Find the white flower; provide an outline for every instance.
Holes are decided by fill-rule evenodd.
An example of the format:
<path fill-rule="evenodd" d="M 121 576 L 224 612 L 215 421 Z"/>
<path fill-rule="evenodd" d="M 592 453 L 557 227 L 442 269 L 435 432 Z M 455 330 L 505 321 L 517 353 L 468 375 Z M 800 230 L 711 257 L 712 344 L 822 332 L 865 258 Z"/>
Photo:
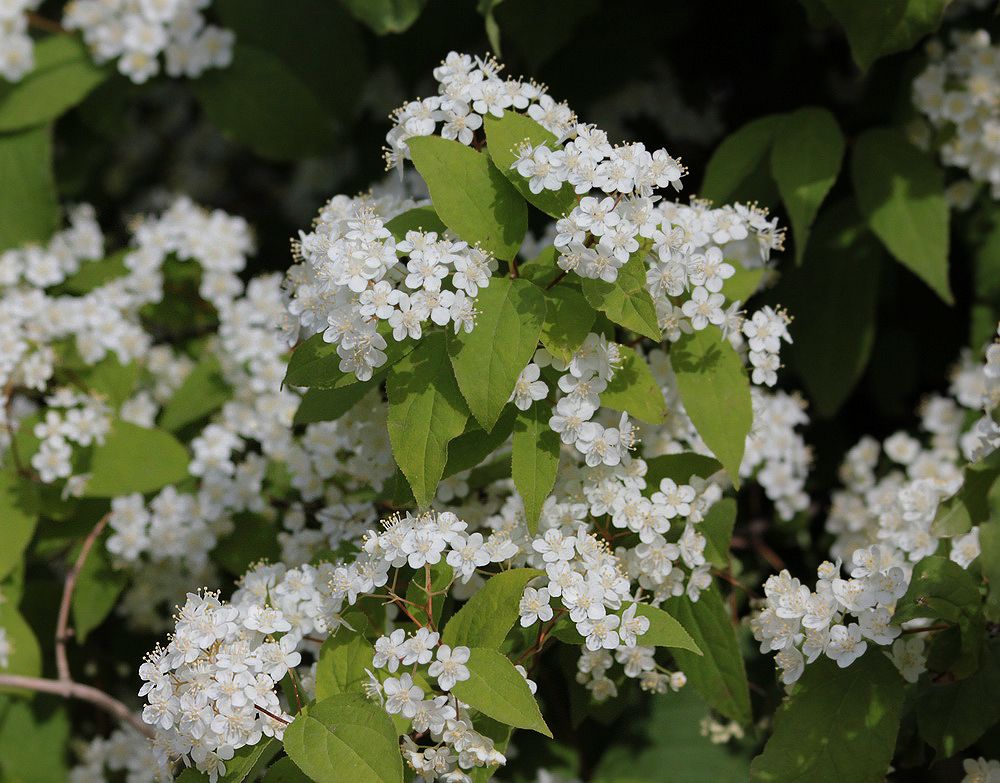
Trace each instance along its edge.
<path fill-rule="evenodd" d="M 469 669 L 464 665 L 468 662 L 470 655 L 470 648 L 462 646 L 452 648 L 448 645 L 441 645 L 437 650 L 435 661 L 431 663 L 428 669 L 429 675 L 436 678 L 438 683 L 442 690 L 449 691 L 453 688 L 456 682 L 468 680 L 470 676 Z"/>
<path fill-rule="evenodd" d="M 520 623 L 522 627 L 528 627 L 538 622 L 547 622 L 553 618 L 553 610 L 550 604 L 550 595 L 547 588 L 538 589 L 526 587 L 519 604 Z"/>
<path fill-rule="evenodd" d="M 386 697 L 384 708 L 390 714 L 400 714 L 406 718 L 413 718 L 424 695 L 422 689 L 413 684 L 412 676 L 408 673 L 404 673 L 398 678 L 387 678 L 383 683 L 383 691 Z"/>
<path fill-rule="evenodd" d="M 516 407 L 521 410 L 528 410 L 533 402 L 544 399 L 548 393 L 548 387 L 544 381 L 539 380 L 540 374 L 540 367 L 533 362 L 528 364 L 520 374 L 508 401 L 513 401 Z"/>

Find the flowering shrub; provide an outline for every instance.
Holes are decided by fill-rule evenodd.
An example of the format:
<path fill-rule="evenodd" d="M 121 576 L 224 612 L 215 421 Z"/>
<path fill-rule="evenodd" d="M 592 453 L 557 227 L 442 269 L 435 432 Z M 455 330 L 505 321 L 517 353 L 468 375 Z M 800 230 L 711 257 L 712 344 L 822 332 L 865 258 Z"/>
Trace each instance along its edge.
<path fill-rule="evenodd" d="M 996 202 L 993 20 L 980 3 L 812 1 L 779 23 L 765 7 L 723 21 L 694 6 L 668 24 L 664 10 L 478 3 L 486 34 L 463 32 L 458 4 L 234 0 L 13 2 L 0 9 L 0 181 L 0 279 L 0 779 L 85 783 L 278 783 L 778 781 L 992 780 L 1000 775 L 999 589 L 1000 220 Z M 783 24 L 794 32 L 799 89 L 769 88 L 751 110 L 715 80 L 731 46 L 740 65 L 778 50 L 769 37 Z M 645 42 L 713 25 L 720 37 L 693 99 L 670 48 Z M 589 35 L 619 36 L 626 16 L 636 55 L 591 65 Z"/>

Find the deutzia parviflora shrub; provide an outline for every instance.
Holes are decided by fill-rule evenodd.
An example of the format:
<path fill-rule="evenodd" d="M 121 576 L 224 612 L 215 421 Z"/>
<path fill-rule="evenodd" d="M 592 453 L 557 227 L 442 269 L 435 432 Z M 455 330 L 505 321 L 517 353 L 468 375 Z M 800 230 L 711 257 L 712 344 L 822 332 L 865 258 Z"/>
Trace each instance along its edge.
<path fill-rule="evenodd" d="M 835 561 L 821 563 L 814 591 L 785 570 L 765 581 L 766 602 L 751 624 L 763 652 L 774 652 L 783 683 L 790 684 L 800 678 L 806 665 L 824 654 L 844 668 L 866 652 L 869 644 L 884 646 L 905 680 L 914 683 L 927 668 L 925 638 L 918 635 L 929 625 L 926 614 L 912 612 L 912 599 L 903 601 L 907 613 L 896 615 L 917 569 L 952 568 L 939 563 L 943 555 L 960 569 L 968 569 L 980 555 L 979 526 L 952 529 L 946 521 L 949 508 L 970 474 L 962 468 L 978 461 L 988 468 L 1000 443 L 1000 430 L 991 415 L 1000 401 L 999 342 L 987 347 L 985 363 L 974 362 L 970 354 L 964 355 L 953 376 L 949 396 L 931 396 L 922 406 L 921 437 L 898 431 L 881 443 L 867 436 L 848 452 L 839 472 L 846 487 L 834 493 L 825 529 L 835 536 L 830 552 Z M 844 578 L 841 565 L 846 563 L 848 578 Z"/>

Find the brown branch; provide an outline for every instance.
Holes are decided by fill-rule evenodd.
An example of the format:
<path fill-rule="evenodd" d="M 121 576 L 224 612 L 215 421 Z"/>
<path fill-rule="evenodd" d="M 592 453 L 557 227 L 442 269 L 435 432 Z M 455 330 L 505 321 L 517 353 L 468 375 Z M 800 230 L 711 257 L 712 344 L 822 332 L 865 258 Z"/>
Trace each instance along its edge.
<path fill-rule="evenodd" d="M 73 567 L 66 576 L 59 610 L 55 636 L 55 652 L 57 671 L 59 680 L 65 682 L 72 682 L 66 649 L 66 641 L 72 636 L 72 632 L 69 628 L 69 618 L 73 592 L 78 578 L 88 555 L 94 543 L 107 524 L 110 518 L 110 512 L 107 512 L 98 522 L 85 539 Z"/>
<path fill-rule="evenodd" d="M 43 31 L 55 34 L 66 34 L 68 31 L 56 22 L 33 12 L 26 13 L 29 25 Z"/>
<path fill-rule="evenodd" d="M 254 706 L 255 709 L 268 717 L 285 725 L 289 725 L 291 722 L 275 714 L 260 706 L 255 703 Z"/>
<path fill-rule="evenodd" d="M 545 290 L 549 290 L 559 283 L 563 279 L 565 278 L 569 271 L 564 269 L 545 287 Z"/>
<path fill-rule="evenodd" d="M 68 699 L 76 699 L 89 702 L 99 707 L 120 720 L 129 724 L 137 731 L 148 738 L 154 738 L 154 733 L 151 727 L 144 723 L 126 705 L 94 687 L 70 681 L 64 681 L 15 675 L 0 674 L 0 687 L 22 688 L 38 692 L 56 695 Z"/>

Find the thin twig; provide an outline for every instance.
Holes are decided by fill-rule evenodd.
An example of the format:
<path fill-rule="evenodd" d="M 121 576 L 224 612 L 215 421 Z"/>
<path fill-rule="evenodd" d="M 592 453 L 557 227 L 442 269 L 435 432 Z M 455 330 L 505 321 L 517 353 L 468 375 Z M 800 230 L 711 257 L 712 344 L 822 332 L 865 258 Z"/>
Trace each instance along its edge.
<path fill-rule="evenodd" d="M 568 273 L 568 270 L 562 270 L 545 288 L 545 290 L 549 290 L 559 283 L 561 280 L 565 278 Z"/>
<path fill-rule="evenodd" d="M 254 706 L 255 709 L 268 717 L 274 720 L 286 725 L 290 724 L 291 722 L 275 714 L 260 706 L 255 703 Z"/>
<path fill-rule="evenodd" d="M 91 686 L 71 681 L 64 681 L 15 675 L 0 674 L 0 687 L 21 688 L 89 702 L 101 708 L 121 720 L 128 723 L 136 730 L 151 739 L 155 736 L 151 727 L 141 721 L 126 705 L 100 690 Z"/>
<path fill-rule="evenodd" d="M 902 630 L 901 635 L 929 632 L 933 632 L 937 631 L 946 630 L 952 627 L 952 625 L 948 623 L 940 623 L 931 626 L 911 628 Z"/>
<path fill-rule="evenodd" d="M 33 12 L 26 13 L 29 25 L 37 29 L 56 34 L 63 34 L 68 33 L 66 29 L 56 22 Z"/>
<path fill-rule="evenodd" d="M 66 649 L 66 641 L 72 634 L 68 627 L 71 604 L 76 582 L 94 543 L 107 524 L 110 518 L 110 511 L 97 522 L 84 541 L 73 567 L 66 576 L 62 597 L 59 609 L 55 637 L 55 654 L 58 677 L 60 681 L 72 682 Z"/>

